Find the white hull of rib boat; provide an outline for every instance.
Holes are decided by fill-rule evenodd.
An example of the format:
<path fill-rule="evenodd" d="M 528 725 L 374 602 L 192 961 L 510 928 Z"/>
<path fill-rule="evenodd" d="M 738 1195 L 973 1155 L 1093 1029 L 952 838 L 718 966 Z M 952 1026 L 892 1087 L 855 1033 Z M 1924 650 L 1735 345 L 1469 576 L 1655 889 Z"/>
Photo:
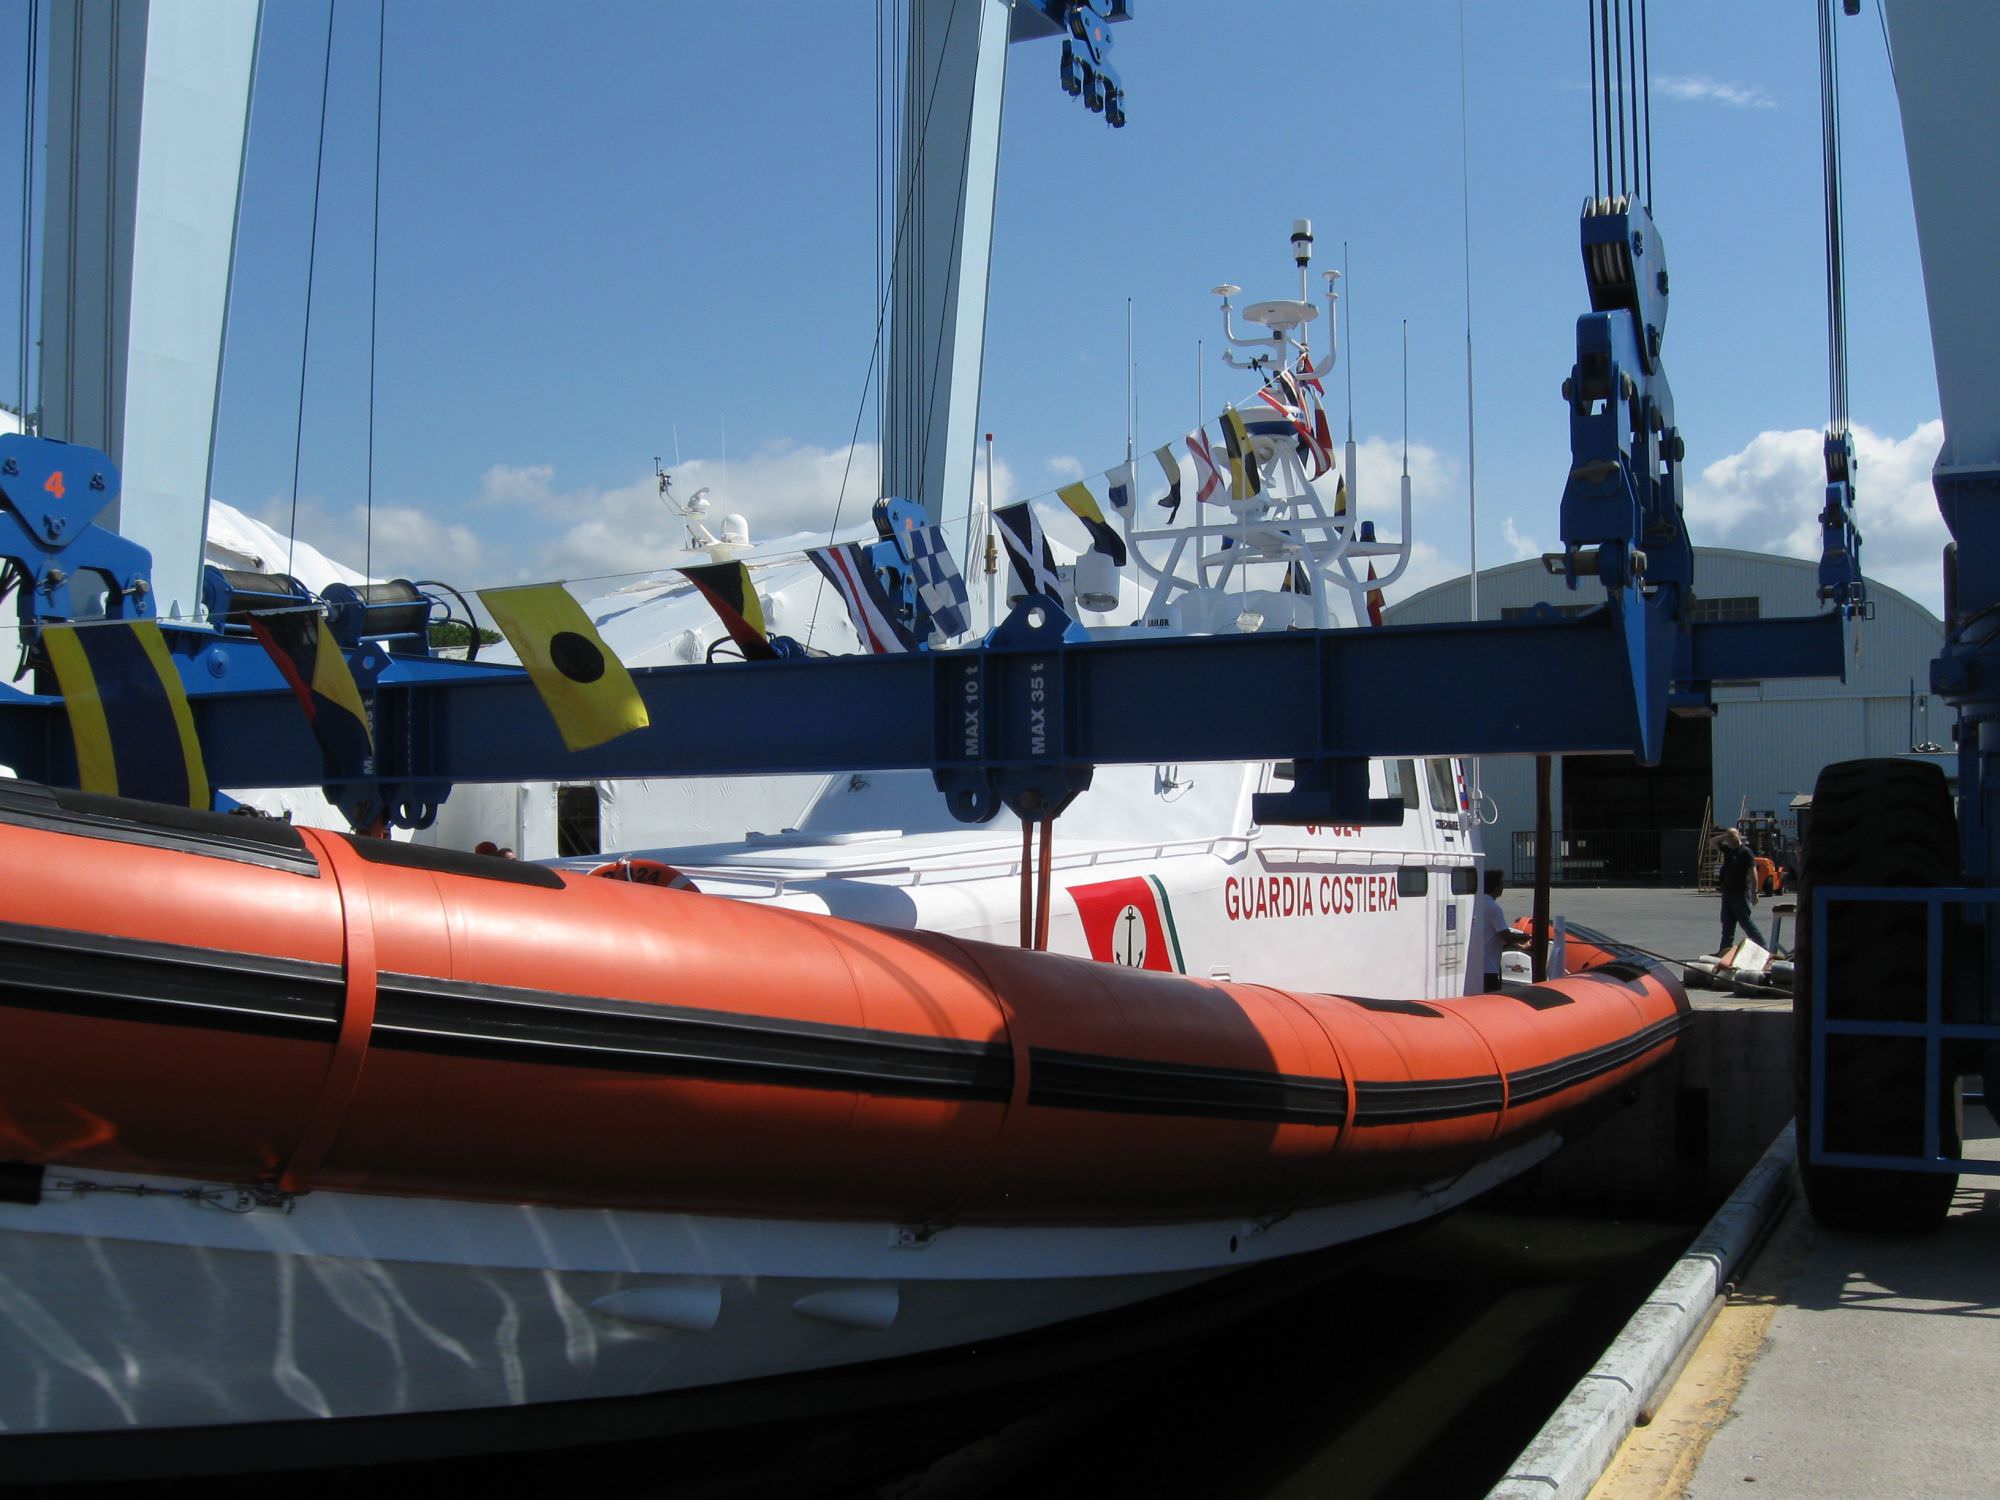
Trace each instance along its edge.
<path fill-rule="evenodd" d="M 0 1324 L 8 1328 L 9 1378 L 0 1383 L 0 1432 L 49 1434 L 387 1416 L 649 1395 L 917 1354 L 1031 1330 L 1155 1297 L 1230 1271 L 1381 1234 L 1450 1210 L 1543 1159 L 1559 1142 L 1549 1135 L 1452 1179 L 1260 1223 L 1239 1218 L 1163 1225 L 953 1228 L 559 1209 L 321 1192 L 260 1205 L 236 1188 L 108 1173 L 51 1174 L 39 1205 L 0 1204 Z"/>

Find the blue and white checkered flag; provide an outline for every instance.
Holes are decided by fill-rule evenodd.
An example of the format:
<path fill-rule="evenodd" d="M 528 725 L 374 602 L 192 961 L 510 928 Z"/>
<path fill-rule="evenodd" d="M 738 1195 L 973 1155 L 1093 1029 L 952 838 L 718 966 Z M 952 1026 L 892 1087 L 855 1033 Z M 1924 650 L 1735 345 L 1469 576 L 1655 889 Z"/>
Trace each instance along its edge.
<path fill-rule="evenodd" d="M 934 635 L 947 638 L 961 634 L 969 628 L 968 589 L 939 527 L 930 525 L 912 528 L 902 535 L 903 548 L 918 597 L 929 613 Z"/>

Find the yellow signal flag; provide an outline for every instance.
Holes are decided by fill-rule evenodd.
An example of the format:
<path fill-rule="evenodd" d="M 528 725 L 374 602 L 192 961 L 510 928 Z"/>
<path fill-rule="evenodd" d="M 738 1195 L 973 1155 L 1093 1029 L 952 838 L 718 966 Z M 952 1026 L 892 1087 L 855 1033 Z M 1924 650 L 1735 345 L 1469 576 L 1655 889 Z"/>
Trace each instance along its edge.
<path fill-rule="evenodd" d="M 1093 550 L 1106 554 L 1116 566 L 1125 566 L 1128 556 L 1124 541 L 1107 521 L 1100 506 L 1085 483 L 1078 481 L 1059 488 L 1058 496 L 1064 504 L 1084 525 L 1091 537 Z"/>
<path fill-rule="evenodd" d="M 627 669 L 603 640 L 582 608 L 560 583 L 480 590 L 478 596 L 516 652 L 571 752 L 598 746 L 650 723 L 647 708 Z"/>

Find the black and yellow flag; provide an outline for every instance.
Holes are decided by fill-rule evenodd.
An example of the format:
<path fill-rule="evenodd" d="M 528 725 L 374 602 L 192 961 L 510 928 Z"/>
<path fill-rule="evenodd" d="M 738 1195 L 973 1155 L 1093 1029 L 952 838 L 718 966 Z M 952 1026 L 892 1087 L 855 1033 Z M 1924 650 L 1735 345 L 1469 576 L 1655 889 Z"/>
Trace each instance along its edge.
<path fill-rule="evenodd" d="M 1234 408 L 1230 406 L 1222 413 L 1222 422 L 1231 470 L 1231 498 L 1238 501 L 1252 498 L 1260 492 L 1262 486 L 1255 454 L 1244 423 Z"/>
<path fill-rule="evenodd" d="M 84 626 L 47 626 L 41 636 L 61 690 L 75 748 L 81 789 L 207 810 L 212 802 L 202 756 L 183 687 L 158 625 L 151 621 L 108 621 Z"/>
<path fill-rule="evenodd" d="M 316 608 L 249 613 L 247 624 L 270 656 L 301 705 L 322 748 L 323 759 L 328 773 L 360 774 L 374 749 L 366 709 L 344 655 Z"/>
<path fill-rule="evenodd" d="M 1080 480 L 1058 489 L 1058 496 L 1069 510 L 1081 520 L 1092 538 L 1092 548 L 1107 555 L 1116 566 L 1125 566 L 1128 555 L 1124 540 L 1108 522 L 1087 485 Z"/>
<path fill-rule="evenodd" d="M 560 583 L 483 590 L 477 595 L 514 648 L 570 750 L 580 752 L 650 723 L 647 709 L 629 673 L 600 636 L 581 607 Z"/>
<path fill-rule="evenodd" d="M 761 605 L 745 564 L 737 561 L 685 567 L 678 569 L 704 595 L 747 660 L 778 658 L 779 652 L 771 644 Z"/>

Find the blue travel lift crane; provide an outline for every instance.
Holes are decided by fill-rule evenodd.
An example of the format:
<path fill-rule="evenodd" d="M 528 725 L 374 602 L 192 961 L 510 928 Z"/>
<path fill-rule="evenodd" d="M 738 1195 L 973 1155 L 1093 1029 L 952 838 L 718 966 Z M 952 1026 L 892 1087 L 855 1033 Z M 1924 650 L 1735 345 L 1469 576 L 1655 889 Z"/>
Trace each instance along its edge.
<path fill-rule="evenodd" d="M 1991 293 L 1991 248 L 2000 232 L 2000 210 L 1990 186 L 2000 179 L 2000 117 L 1989 75 L 2000 41 L 2000 9 L 1980 0 L 1885 0 L 1884 8 L 1917 225 L 1945 437 L 1932 482 L 1951 539 L 1944 554 L 1945 642 L 1931 669 L 1931 690 L 1956 708 L 1957 802 L 1936 766 L 1892 758 L 1832 764 L 1819 777 L 1803 859 L 1794 1008 L 1799 1157 L 1809 1204 L 1820 1221 L 1840 1227 L 1913 1230 L 1936 1226 L 1948 1213 L 1959 1173 L 1995 1176 L 1995 1165 L 1962 1156 L 1962 1081 L 1979 1076 L 1989 1113 L 2000 1090 L 2000 951 L 1992 918 L 2000 856 L 2000 629 L 2000 312 Z M 1827 552 L 1832 553 L 1853 462 L 1838 422 L 1828 441 Z M 1823 81 L 1833 70 L 1833 25 L 1828 0 L 1821 0 Z M 1857 15 L 1860 0 L 1842 0 L 1846 15 Z M 1836 387 L 1845 361 L 1835 352 Z"/>
<path fill-rule="evenodd" d="M 956 817 L 983 822 L 1004 805 L 1030 821 L 1055 816 L 1105 763 L 1291 759 L 1298 773 L 1291 790 L 1260 795 L 1255 816 L 1269 822 L 1375 824 L 1400 820 L 1400 800 L 1370 798 L 1366 765 L 1376 756 L 1623 752 L 1657 763 L 1668 712 L 1709 713 L 1716 679 L 1843 676 L 1854 618 L 1866 612 L 1845 434 L 1831 441 L 1817 615 L 1756 621 L 1690 622 L 1693 555 L 1681 508 L 1682 443 L 1662 356 L 1669 296 L 1663 240 L 1633 181 L 1592 195 L 1579 223 L 1589 309 L 1577 322 L 1575 365 L 1563 385 L 1572 446 L 1551 570 L 1600 601 L 1580 616 L 1544 611 L 1516 621 L 1086 641 L 1051 597 L 1025 598 L 981 646 L 955 651 L 634 669 L 652 724 L 590 751 L 569 752 L 520 669 L 433 656 L 425 630 L 437 601 L 407 581 L 331 592 L 322 602 L 371 710 L 376 750 L 368 762 L 330 766 L 265 651 L 237 621 L 246 610 L 311 601 L 291 580 L 206 570 L 204 626 L 161 620 L 214 785 L 247 789 L 320 783 L 356 826 L 425 827 L 455 783 L 928 767 Z M 1937 332 L 1948 441 L 1936 483 L 1954 537 L 1947 648 L 1933 669 L 1933 690 L 1961 709 L 1961 816 L 1955 828 L 1943 784 L 1898 761 L 1830 768 L 1819 789 L 1802 890 L 1801 1151 L 1814 1212 L 1835 1221 L 1917 1225 L 1941 1216 L 1957 1168 L 1956 1077 L 2000 1056 L 1986 882 L 2000 825 L 1988 804 L 2000 734 L 2000 547 L 1991 500 L 2000 480 L 2000 400 L 1993 399 L 1994 312 L 1983 294 L 1987 272 L 1971 247 L 1996 242 L 1992 196 L 1955 191 L 1941 152 L 1966 149 L 1963 132 L 1941 133 L 1969 93 L 1903 90 L 1903 105 L 1933 312 L 1977 327 Z M 117 468 L 99 451 L 36 437 L 0 436 L 0 546 L 29 658 L 45 624 L 158 617 L 144 551 L 96 523 L 120 491 Z M 33 780 L 76 786 L 78 770 L 61 699 L 0 687 L 0 763 Z M 1491 695 L 1407 692 L 1409 683 L 1489 680 L 1504 672 L 1563 692 L 1559 716 Z M 2000 15 L 1961 0 L 1950 15 L 1990 44 L 1958 49 L 1956 74 L 2000 50 Z M 1902 68 L 1938 27 L 1907 0 L 1891 10 Z M 1227 680 L 1230 715 L 1186 714 L 1189 689 Z M 927 634 L 924 603 L 907 584 L 902 604 L 920 639 Z M 1992 170 L 1971 180 L 2000 180 L 1995 134 L 1974 143 Z M 1933 243 L 1940 227 L 1963 247 L 1950 255 Z M 1035 8 L 1064 25 L 1063 0 Z M 1986 384 L 1954 390 L 1967 369 Z"/>

